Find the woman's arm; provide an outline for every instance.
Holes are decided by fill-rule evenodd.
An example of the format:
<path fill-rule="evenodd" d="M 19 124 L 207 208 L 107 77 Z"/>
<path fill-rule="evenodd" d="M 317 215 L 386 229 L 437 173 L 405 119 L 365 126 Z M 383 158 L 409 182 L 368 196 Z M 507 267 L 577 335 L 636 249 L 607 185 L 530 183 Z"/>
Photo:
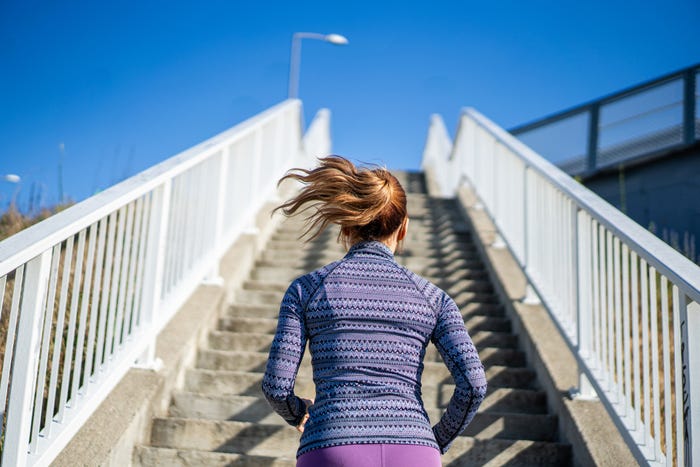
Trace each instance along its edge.
<path fill-rule="evenodd" d="M 452 375 L 456 385 L 454 393 L 441 420 L 432 428 L 441 452 L 445 453 L 455 438 L 464 430 L 474 417 L 479 406 L 485 397 L 487 386 L 484 370 L 476 349 L 466 330 L 462 316 L 456 304 L 452 299 L 445 295 L 442 301 L 441 309 L 438 316 L 438 321 L 432 339 Z"/>
<path fill-rule="evenodd" d="M 307 337 L 302 314 L 302 307 L 300 297 L 300 288 L 295 281 L 287 290 L 281 304 L 277 329 L 271 348 L 262 384 L 262 390 L 266 398 L 274 410 L 288 423 L 293 426 L 298 427 L 304 419 L 307 409 L 307 405 L 304 400 L 294 394 L 294 386 L 296 375 L 304 353 Z"/>

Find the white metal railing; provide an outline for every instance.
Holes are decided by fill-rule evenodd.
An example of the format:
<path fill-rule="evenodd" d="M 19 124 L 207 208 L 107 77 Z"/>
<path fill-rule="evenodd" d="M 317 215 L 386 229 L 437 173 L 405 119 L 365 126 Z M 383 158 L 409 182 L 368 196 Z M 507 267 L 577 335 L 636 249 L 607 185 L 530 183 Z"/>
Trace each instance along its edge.
<path fill-rule="evenodd" d="M 2 465 L 47 465 L 63 448 L 137 359 L 146 365 L 153 357 L 155 337 L 202 280 L 216 278 L 219 259 L 243 231 L 253 227 L 255 214 L 274 193 L 276 181 L 288 169 L 296 165 L 308 166 L 315 163 L 301 145 L 301 101 L 290 99 L 250 119 L 0 243 L 0 350 L 3 354 L 0 387 L 0 419 L 3 430 Z M 305 141 L 308 147 L 327 153 L 330 148 L 327 111 L 321 111 Z"/>
<path fill-rule="evenodd" d="M 470 185 L 499 230 L 500 235 L 523 269 L 542 302 L 555 320 L 577 358 L 581 375 L 580 391 L 585 395 L 595 392 L 606 407 L 639 461 L 654 465 L 697 465 L 700 461 L 700 268 L 538 155 L 514 137 L 471 108 L 462 113 L 453 146 L 439 116 L 433 117 L 423 158 L 423 168 L 431 172 L 444 196 L 453 196 L 462 182 Z"/>

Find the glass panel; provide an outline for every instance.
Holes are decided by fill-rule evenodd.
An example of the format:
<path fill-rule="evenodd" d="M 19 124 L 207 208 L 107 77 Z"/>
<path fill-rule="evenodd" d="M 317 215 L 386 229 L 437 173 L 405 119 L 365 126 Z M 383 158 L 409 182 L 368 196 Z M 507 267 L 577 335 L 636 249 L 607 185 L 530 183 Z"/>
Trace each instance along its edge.
<path fill-rule="evenodd" d="M 633 157 L 645 154 L 676 144 L 682 143 L 683 131 L 683 80 L 678 78 L 601 106 L 597 166 L 609 165 Z"/>
<path fill-rule="evenodd" d="M 568 173 L 573 174 L 579 173 L 586 169 L 587 140 L 589 120 L 589 114 L 586 110 L 581 113 L 517 135 L 520 140 L 542 156 Z"/>

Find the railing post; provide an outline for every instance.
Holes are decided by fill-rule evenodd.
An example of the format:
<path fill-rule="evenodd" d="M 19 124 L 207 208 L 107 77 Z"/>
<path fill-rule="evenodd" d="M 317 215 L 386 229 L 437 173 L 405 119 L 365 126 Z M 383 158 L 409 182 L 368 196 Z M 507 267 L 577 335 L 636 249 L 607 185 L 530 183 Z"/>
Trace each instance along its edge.
<path fill-rule="evenodd" d="M 228 171 L 229 149 L 224 147 L 221 152 L 219 170 L 218 190 L 215 211 L 216 215 L 215 224 L 215 243 L 218 251 L 223 241 L 224 229 L 224 223 L 226 196 L 226 191 Z M 223 285 L 223 280 L 219 273 L 219 261 L 216 261 L 207 275 L 203 280 L 203 284 L 214 285 Z"/>
<path fill-rule="evenodd" d="M 7 418 L 7 429 L 5 435 L 2 465 L 13 466 L 22 466 L 27 465 L 31 424 L 33 409 L 34 391 L 39 360 L 42 326 L 52 253 L 51 248 L 27 263 L 22 290 L 23 302 L 20 311 L 12 379 L 9 395 Z"/>
<path fill-rule="evenodd" d="M 587 359 L 591 356 L 592 319 L 591 280 L 591 230 L 590 221 L 585 211 L 574 207 L 578 211 L 574 215 L 576 225 L 574 231 L 576 238 L 576 269 L 578 278 L 575 287 L 577 288 L 575 305 L 577 309 L 577 345 L 580 358 Z M 583 400 L 597 400 L 597 394 L 585 373 L 579 361 L 579 386 L 571 391 L 572 398 Z"/>
<path fill-rule="evenodd" d="M 158 368 L 159 364 L 155 359 L 156 338 L 160 327 L 160 318 L 157 313 L 161 303 L 161 299 L 167 243 L 168 223 L 170 210 L 171 188 L 171 179 L 169 179 L 155 191 L 151 203 L 149 226 L 149 232 L 146 251 L 147 255 L 144 274 L 143 292 L 141 304 L 141 326 L 151 341 L 138 361 L 136 366 L 147 368 Z"/>
<path fill-rule="evenodd" d="M 539 305 L 541 302 L 530 281 L 529 274 L 531 270 L 530 266 L 530 262 L 532 254 L 532 246 L 531 242 L 532 238 L 528 230 L 531 225 L 529 217 L 531 213 L 530 205 L 531 201 L 530 194 L 530 186 L 528 175 L 531 169 L 530 167 L 526 165 L 523 174 L 524 179 L 523 182 L 523 220 L 524 224 L 523 229 L 524 234 L 523 249 L 523 262 L 522 267 L 526 274 L 526 287 L 525 294 L 522 300 L 523 303 L 529 305 Z"/>
<path fill-rule="evenodd" d="M 681 333 L 682 342 L 681 346 L 683 375 L 682 379 L 684 448 L 685 454 L 684 458 L 686 466 L 693 466 L 700 462 L 700 396 L 698 392 L 700 385 L 700 303 L 692 302 L 685 306 L 681 305 Z"/>
<path fill-rule="evenodd" d="M 251 207 L 258 205 L 258 200 L 260 196 L 259 192 L 260 188 L 259 177 L 263 154 L 263 137 L 261 128 L 254 129 L 254 142 L 252 158 L 250 182 L 250 199 Z M 253 215 L 244 229 L 244 233 L 249 234 L 257 234 L 258 232 L 255 216 Z"/>
<path fill-rule="evenodd" d="M 522 214 L 523 223 L 522 227 L 523 237 L 523 245 L 522 262 L 521 266 L 524 272 L 526 271 L 530 255 L 529 240 L 529 234 L 528 227 L 529 229 L 528 215 L 529 191 L 528 174 L 531 169 L 526 163 L 523 170 L 523 194 L 522 198 L 523 202 L 522 206 L 523 216 Z"/>
<path fill-rule="evenodd" d="M 589 111 L 589 121 L 587 149 L 587 169 L 591 171 L 595 169 L 597 164 L 597 159 L 599 136 L 600 110 L 600 103 L 591 104 Z"/>
<path fill-rule="evenodd" d="M 697 69 L 690 69 L 685 71 L 683 78 L 684 88 L 683 93 L 683 142 L 689 145 L 694 143 L 696 139 L 695 133 L 696 105 L 697 107 L 696 96 L 696 77 Z"/>

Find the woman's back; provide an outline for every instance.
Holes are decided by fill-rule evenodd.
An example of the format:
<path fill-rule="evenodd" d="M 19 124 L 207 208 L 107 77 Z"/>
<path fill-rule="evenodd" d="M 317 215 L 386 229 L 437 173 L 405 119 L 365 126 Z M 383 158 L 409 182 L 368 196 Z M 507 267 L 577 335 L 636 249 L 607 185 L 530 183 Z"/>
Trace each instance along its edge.
<path fill-rule="evenodd" d="M 293 385 L 293 362 L 300 361 L 303 343 L 308 339 L 316 388 L 316 398 L 303 433 L 298 455 L 317 448 L 353 443 L 415 444 L 439 448 L 421 399 L 421 379 L 425 349 L 432 337 L 455 376 L 457 386 L 463 389 L 485 389 L 478 355 L 464 328 L 462 318 L 452 300 L 440 289 L 396 263 L 390 249 L 380 242 L 360 242 L 351 248 L 345 258 L 299 278 L 292 283 L 282 303 L 279 326 L 284 330 L 283 337 L 274 341 L 263 386 L 266 392 L 283 397 Z M 442 447 L 450 442 L 465 420 L 470 420 L 479 404 L 474 397 L 466 397 L 459 415 L 453 414 L 440 431 L 445 432 Z"/>
<path fill-rule="evenodd" d="M 405 235 L 408 223 L 405 192 L 398 181 L 385 169 L 359 169 L 343 158 L 332 156 L 321 160 L 321 166 L 312 170 L 297 169 L 284 176 L 306 184 L 299 194 L 280 207 L 288 215 L 306 211 L 309 230 L 318 235 L 330 222 L 341 226 L 340 240 L 352 247 L 343 259 L 300 277 L 290 285 L 281 303 L 278 326 L 271 348 L 262 387 L 265 396 L 277 413 L 303 433 L 298 452 L 300 465 L 368 465 L 356 455 L 370 453 L 363 446 L 375 445 L 367 459 L 392 458 L 396 465 L 407 465 L 405 461 L 424 466 L 439 465 L 438 450 L 443 453 L 471 421 L 486 392 L 486 380 L 478 354 L 465 328 L 462 316 L 454 301 L 439 288 L 396 263 L 393 253 Z M 441 419 L 431 427 L 421 396 L 421 378 L 426 347 L 432 340 L 455 380 L 455 391 Z M 317 393 L 315 401 L 298 397 L 294 392 L 294 381 L 308 341 Z"/>

